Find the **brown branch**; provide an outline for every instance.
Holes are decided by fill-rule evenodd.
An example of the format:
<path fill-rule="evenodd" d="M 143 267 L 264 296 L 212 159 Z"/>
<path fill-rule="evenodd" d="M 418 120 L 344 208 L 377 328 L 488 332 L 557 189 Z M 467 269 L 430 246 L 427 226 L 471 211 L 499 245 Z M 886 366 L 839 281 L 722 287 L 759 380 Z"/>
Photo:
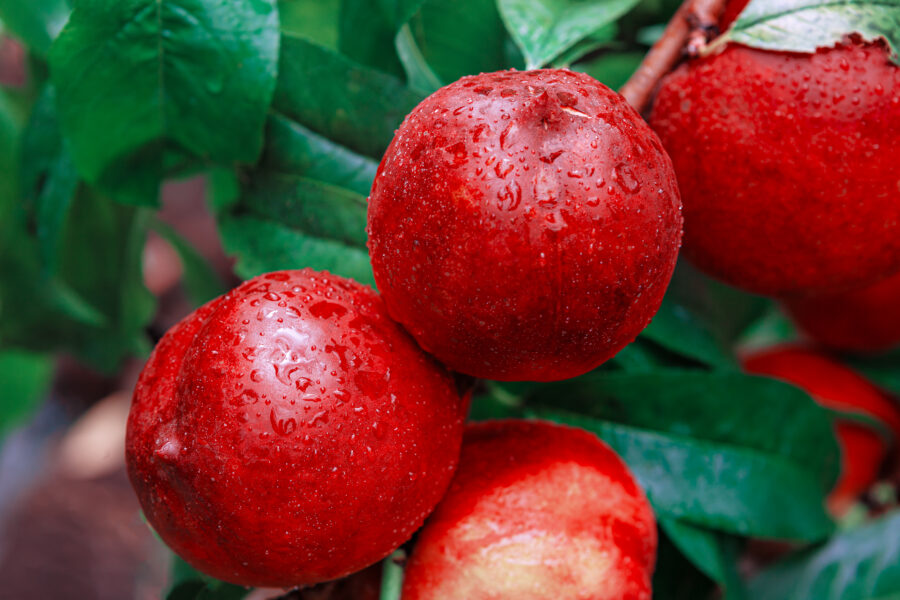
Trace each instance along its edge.
<path fill-rule="evenodd" d="M 639 112 L 643 112 L 659 80 L 673 68 L 683 55 L 696 56 L 718 31 L 718 21 L 727 0 L 685 0 L 667 26 L 659 40 L 655 43 L 631 78 L 621 87 L 620 92 L 631 105 Z"/>

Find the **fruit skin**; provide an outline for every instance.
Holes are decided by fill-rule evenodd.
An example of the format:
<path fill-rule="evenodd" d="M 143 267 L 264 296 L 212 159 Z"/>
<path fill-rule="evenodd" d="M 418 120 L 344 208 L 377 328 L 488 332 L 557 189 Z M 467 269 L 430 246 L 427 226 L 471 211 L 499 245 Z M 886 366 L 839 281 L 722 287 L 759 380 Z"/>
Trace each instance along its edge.
<path fill-rule="evenodd" d="M 369 248 L 375 279 L 392 316 L 411 332 L 422 347 L 454 370 L 486 379 L 550 381 L 574 377 L 598 366 L 635 338 L 658 309 L 675 264 L 681 233 L 680 200 L 671 164 L 654 134 L 622 97 L 586 75 L 563 70 L 511 71 L 468 76 L 435 92 L 410 113 L 397 132 L 378 169 L 368 206 Z"/>
<path fill-rule="evenodd" d="M 744 366 L 748 372 L 775 377 L 802 388 L 824 407 L 841 411 L 861 413 L 879 421 L 892 432 L 895 439 L 900 439 L 900 408 L 878 389 L 858 374 L 822 353 L 800 347 L 778 347 L 753 354 L 745 359 Z M 833 514 L 840 515 L 877 480 L 890 447 L 890 442 L 871 427 L 845 419 L 837 419 L 836 432 L 842 455 L 841 476 L 829 496 L 828 505 Z"/>
<path fill-rule="evenodd" d="M 354 281 L 309 270 L 275 272 L 252 279 L 192 313 L 166 334 L 153 352 L 138 381 L 128 422 L 126 454 L 129 475 L 149 522 L 169 546 L 193 566 L 219 579 L 247 586 L 290 587 L 343 577 L 383 558 L 411 536 L 444 493 L 457 462 L 463 428 L 460 398 L 450 375 L 417 347 L 412 339 L 390 319 L 376 293 Z"/>
<path fill-rule="evenodd" d="M 532 600 L 549 598 L 603 600 L 649 600 L 657 545 L 655 521 L 649 503 L 620 458 L 605 444 L 586 431 L 547 423 L 509 420 L 467 426 L 459 468 L 447 494 L 421 530 L 407 566 L 402 593 L 402 600 L 483 600 L 505 598 Z"/>
<path fill-rule="evenodd" d="M 834 295 L 792 299 L 785 302 L 785 307 L 793 320 L 817 343 L 833 349 L 863 352 L 872 352 L 889 349 L 900 344 L 900 272 L 869 287 Z"/>
<path fill-rule="evenodd" d="M 776 296 L 833 293 L 873 283 L 900 268 L 900 207 L 895 166 L 900 158 L 900 69 L 890 63 L 888 51 L 882 43 L 848 42 L 810 54 L 764 51 L 729 43 L 721 53 L 685 63 L 663 79 L 650 120 L 673 160 L 683 196 L 685 224 L 684 250 L 687 257 L 704 271 L 726 282 L 749 291 Z"/>

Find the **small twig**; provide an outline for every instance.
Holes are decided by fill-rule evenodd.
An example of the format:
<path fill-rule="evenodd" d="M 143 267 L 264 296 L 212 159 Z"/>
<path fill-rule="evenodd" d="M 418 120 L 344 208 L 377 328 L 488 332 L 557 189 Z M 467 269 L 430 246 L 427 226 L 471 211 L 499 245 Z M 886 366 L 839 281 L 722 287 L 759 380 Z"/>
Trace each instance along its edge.
<path fill-rule="evenodd" d="M 725 4 L 725 0 L 685 0 L 667 26 L 659 40 L 652 47 L 634 74 L 619 91 L 638 112 L 643 112 L 659 80 L 672 69 L 685 52 L 688 56 L 696 56 L 718 32 L 718 20 Z"/>

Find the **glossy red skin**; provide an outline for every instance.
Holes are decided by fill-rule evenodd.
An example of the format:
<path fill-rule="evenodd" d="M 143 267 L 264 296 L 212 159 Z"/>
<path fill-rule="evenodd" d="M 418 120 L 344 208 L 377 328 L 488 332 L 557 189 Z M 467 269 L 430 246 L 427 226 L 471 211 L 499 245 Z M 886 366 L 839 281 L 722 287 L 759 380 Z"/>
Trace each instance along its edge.
<path fill-rule="evenodd" d="M 900 272 L 874 285 L 861 289 L 834 295 L 792 299 L 784 303 L 787 311 L 800 328 L 819 344 L 834 349 L 861 352 L 872 352 L 889 349 L 900 344 Z"/>
<path fill-rule="evenodd" d="M 771 376 L 791 383 L 805 390 L 820 404 L 828 408 L 867 415 L 881 422 L 900 440 L 900 408 L 878 389 L 858 374 L 823 354 L 800 347 L 781 347 L 754 354 L 744 361 L 744 366 L 749 372 Z M 829 496 L 829 507 L 833 514 L 840 515 L 865 491 L 877 480 L 890 447 L 889 441 L 870 427 L 848 420 L 837 420 L 836 433 L 842 452 L 841 476 Z"/>
<path fill-rule="evenodd" d="M 377 283 L 392 316 L 411 332 L 420 345 L 454 370 L 486 379 L 547 381 L 574 377 L 599 365 L 636 337 L 658 309 L 675 264 L 681 233 L 680 201 L 671 165 L 655 135 L 620 96 L 586 75 L 561 69 L 524 72 L 509 71 L 465 77 L 428 97 L 403 122 L 382 161 L 373 186 L 368 209 L 369 250 Z"/>
<path fill-rule="evenodd" d="M 469 425 L 465 434 L 460 466 L 448 492 L 418 536 L 407 567 L 402 592 L 402 600 L 543 600 L 549 598 L 564 600 L 649 600 L 657 545 L 656 523 L 649 503 L 620 458 L 606 445 L 586 431 L 542 422 L 509 420 Z"/>
<path fill-rule="evenodd" d="M 673 159 L 684 202 L 686 256 L 707 273 L 742 289 L 773 296 L 790 296 L 833 293 L 874 283 L 900 268 L 900 206 L 896 167 L 900 158 L 900 69 L 890 63 L 887 49 L 881 44 L 848 43 L 807 55 L 766 51 L 730 44 L 721 53 L 683 64 L 663 80 L 649 120 Z"/>
<path fill-rule="evenodd" d="M 154 350 L 137 383 L 127 431 L 127 469 L 148 521 L 172 549 L 199 570 L 226 581 L 249 586 L 290 587 L 338 578 L 377 562 L 409 538 L 443 495 L 457 462 L 463 429 L 460 398 L 450 375 L 417 347 L 414 341 L 389 318 L 377 293 L 351 280 L 308 270 L 275 272 L 257 277 L 197 310 L 169 331 Z"/>

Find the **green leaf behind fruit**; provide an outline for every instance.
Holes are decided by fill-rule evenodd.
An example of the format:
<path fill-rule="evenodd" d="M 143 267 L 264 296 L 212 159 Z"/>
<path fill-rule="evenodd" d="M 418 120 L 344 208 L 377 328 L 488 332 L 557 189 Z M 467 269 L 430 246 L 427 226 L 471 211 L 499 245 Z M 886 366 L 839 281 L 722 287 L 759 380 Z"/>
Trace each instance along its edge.
<path fill-rule="evenodd" d="M 900 511 L 895 511 L 855 529 L 839 533 L 820 547 L 800 552 L 768 569 L 751 581 L 749 586 L 750 596 L 753 600 L 898 600 L 900 594 Z"/>
<path fill-rule="evenodd" d="M 498 0 L 498 6 L 508 31 L 522 51 L 529 69 L 544 66 L 580 41 L 613 23 L 637 4 L 639 0 L 606 0 L 595 2 L 588 2 L 576 0 Z"/>
<path fill-rule="evenodd" d="M 176 165 L 186 156 L 223 163 L 255 161 L 262 147 L 263 124 L 275 86 L 279 42 L 278 15 L 274 0 L 232 0 L 226 3 L 206 0 L 81 0 L 50 52 L 51 75 L 57 91 L 57 109 L 76 165 L 86 179 L 116 191 L 119 199 L 132 203 L 155 204 L 158 184 L 167 173 L 166 156 L 174 156 Z"/>
<path fill-rule="evenodd" d="M 900 64 L 897 53 L 900 46 L 900 0 L 880 0 L 873 2 L 866 0 L 752 0 L 725 34 L 716 39 L 707 49 L 710 53 L 728 42 L 735 42 L 760 49 L 812 53 L 818 48 L 833 46 L 849 34 L 858 34 L 865 40 L 885 39 L 890 45 L 894 62 Z"/>

